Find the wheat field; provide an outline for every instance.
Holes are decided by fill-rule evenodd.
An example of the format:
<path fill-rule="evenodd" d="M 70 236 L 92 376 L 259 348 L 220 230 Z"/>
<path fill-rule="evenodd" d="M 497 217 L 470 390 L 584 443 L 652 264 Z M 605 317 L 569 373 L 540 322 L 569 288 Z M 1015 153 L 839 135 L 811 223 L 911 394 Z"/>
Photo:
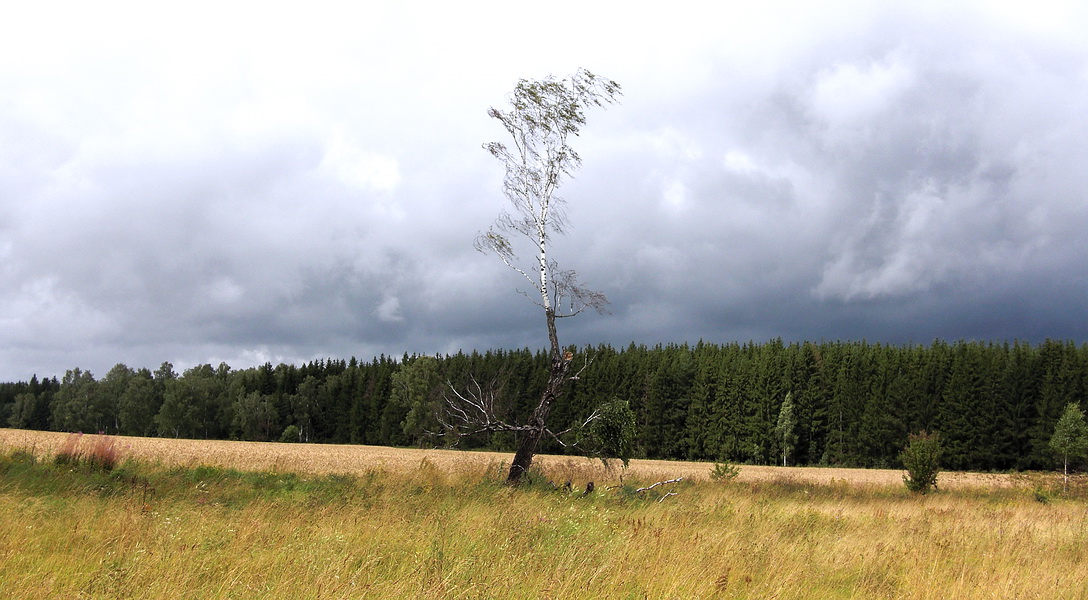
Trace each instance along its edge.
<path fill-rule="evenodd" d="M 502 485 L 502 453 L 118 437 L 122 457 L 139 461 L 109 472 L 27 458 L 27 452 L 47 458 L 73 439 L 64 434 L 0 429 L 0 541 L 0 598 L 434 598 L 570 598 L 991 599 L 995 598 L 1088 599 L 1088 513 L 1083 492 L 1066 496 L 1055 490 L 1055 478 L 1030 480 L 1014 475 L 942 474 L 940 493 L 920 497 L 906 492 L 899 472 L 846 469 L 743 467 L 734 481 L 710 481 L 707 463 L 633 461 L 629 472 L 606 469 L 596 460 L 541 456 L 546 477 L 576 482 L 571 492 L 538 485 L 516 490 Z M 639 486 L 679 477 L 688 480 L 644 491 Z M 591 495 L 577 490 L 591 479 L 598 485 Z M 85 435 L 79 443 L 90 446 L 101 438 Z"/>
<path fill-rule="evenodd" d="M 406 471 L 414 468 L 424 461 L 447 473 L 484 470 L 511 461 L 512 453 L 434 449 L 397 448 L 361 445 L 295 444 L 117 436 L 122 457 L 160 463 L 169 466 L 218 466 L 243 470 L 264 470 L 316 474 L 362 474 L 375 470 Z M 900 484 L 903 472 L 899 470 L 810 467 L 787 467 L 742 465 L 737 481 L 755 482 L 787 479 L 802 483 L 826 484 L 839 482 L 854 485 L 886 486 Z M 712 465 L 708 463 L 633 459 L 625 475 L 644 480 L 665 480 L 680 477 L 693 481 L 708 480 Z M 0 429 L 0 450 L 25 449 L 41 456 L 53 455 L 70 435 L 66 433 Z M 617 469 L 597 468 L 601 461 L 567 456 L 537 455 L 537 464 L 550 471 L 577 471 L 583 479 L 594 476 L 607 480 L 623 474 Z M 1014 475 L 946 472 L 939 477 L 942 489 L 1010 487 L 1022 484 L 1022 478 Z M 575 483 L 586 483 L 575 476 Z"/>

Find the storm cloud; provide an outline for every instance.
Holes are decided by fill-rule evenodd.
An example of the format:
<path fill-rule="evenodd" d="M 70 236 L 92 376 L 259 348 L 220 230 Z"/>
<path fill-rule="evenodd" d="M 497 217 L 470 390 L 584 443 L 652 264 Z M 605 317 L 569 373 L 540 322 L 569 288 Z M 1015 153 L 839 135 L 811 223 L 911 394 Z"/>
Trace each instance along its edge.
<path fill-rule="evenodd" d="M 569 74 L 581 65 L 623 84 L 623 103 L 592 113 L 576 145 L 585 162 L 563 189 L 572 227 L 556 244 L 556 257 L 611 299 L 610 314 L 563 321 L 559 332 L 565 343 L 857 339 L 893 343 L 950 339 L 1087 341 L 1088 252 L 1088 43 L 1080 30 L 1088 15 L 1074 3 L 1040 3 L 1008 9 L 994 3 L 834 3 L 831 7 L 788 2 L 752 8 L 730 4 L 719 21 L 681 3 L 667 14 L 633 12 L 622 4 L 575 13 L 561 2 L 545 16 L 500 4 L 457 7 L 424 4 L 350 11 L 323 5 L 288 14 L 264 5 L 88 8 L 75 3 L 66 12 L 26 6 L 0 32 L 0 380 L 59 375 L 76 365 L 102 376 L 117 361 L 133 367 L 225 361 L 235 367 L 320 358 L 544 346 L 543 317 L 515 291 L 519 279 L 497 260 L 474 251 L 471 240 L 502 210 L 501 167 L 479 146 L 505 133 L 485 112 L 501 104 L 518 79 Z"/>

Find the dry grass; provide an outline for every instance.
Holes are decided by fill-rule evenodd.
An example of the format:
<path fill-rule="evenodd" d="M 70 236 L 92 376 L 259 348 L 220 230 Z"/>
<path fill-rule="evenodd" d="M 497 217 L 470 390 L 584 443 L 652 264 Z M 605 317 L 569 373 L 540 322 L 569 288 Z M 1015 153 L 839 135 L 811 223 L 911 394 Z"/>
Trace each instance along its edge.
<path fill-rule="evenodd" d="M 588 497 L 473 485 L 474 476 L 448 475 L 425 463 L 399 475 L 376 475 L 358 481 L 345 499 L 316 501 L 308 496 L 282 496 L 228 504 L 200 499 L 222 493 L 223 482 L 193 482 L 190 498 L 157 496 L 146 506 L 130 495 L 0 493 L 0 597 L 33 598 L 741 598 L 868 599 L 1088 598 L 1088 512 L 1080 502 L 1037 503 L 1023 495 L 991 498 L 953 492 L 923 498 L 899 493 L 860 493 L 850 487 L 748 483 L 686 485 L 665 502 L 637 501 L 607 490 Z"/>
<path fill-rule="evenodd" d="M 414 468 L 425 460 L 446 473 L 477 471 L 512 460 L 512 453 L 478 452 L 432 449 L 412 449 L 357 445 L 287 444 L 268 442 L 243 442 L 131 437 L 117 437 L 121 456 L 172 466 L 209 465 L 256 471 L 265 470 L 317 474 L 363 474 L 376 469 L 403 472 Z M 787 479 L 797 482 L 824 484 L 846 482 L 852 485 L 886 486 L 902 484 L 902 470 L 890 470 L 802 467 L 741 466 L 738 482 L 755 482 Z M 575 484 L 583 485 L 587 481 L 613 481 L 621 475 L 619 469 L 605 469 L 599 461 L 571 457 L 540 455 L 537 463 L 559 482 L 571 478 Z M 708 479 L 712 465 L 707 463 L 653 460 L 632 460 L 626 476 L 644 480 L 662 480 L 680 477 L 695 481 Z M 0 450 L 29 449 L 42 456 L 53 455 L 61 449 L 69 435 L 63 433 L 0 429 Z M 1023 478 L 1014 475 L 945 472 L 940 475 L 939 484 L 942 489 L 1012 487 L 1023 485 Z"/>
<path fill-rule="evenodd" d="M 656 495 L 600 485 L 591 496 L 508 488 L 479 475 L 509 455 L 360 447 L 264 444 L 119 438 L 120 454 L 168 465 L 218 464 L 262 473 L 234 475 L 208 468 L 103 474 L 32 462 L 12 450 L 30 450 L 43 457 L 63 446 L 66 435 L 0 430 L 0 444 L 13 474 L 0 484 L 0 597 L 37 598 L 729 598 L 869 599 L 1088 598 L 1088 512 L 1084 501 L 1056 497 L 1042 504 L 1013 476 L 955 476 L 934 496 L 907 494 L 897 472 L 744 467 L 737 481 L 670 485 L 679 494 L 655 503 Z M 608 481 L 621 475 L 587 459 L 544 457 L 546 476 L 558 481 Z M 624 477 L 648 482 L 679 476 L 706 479 L 709 464 L 638 461 Z M 357 478 L 328 477 L 310 487 L 285 471 L 359 473 Z M 81 477 L 90 485 L 47 487 L 38 477 L 61 483 Z M 153 492 L 122 477 L 149 478 Z"/>

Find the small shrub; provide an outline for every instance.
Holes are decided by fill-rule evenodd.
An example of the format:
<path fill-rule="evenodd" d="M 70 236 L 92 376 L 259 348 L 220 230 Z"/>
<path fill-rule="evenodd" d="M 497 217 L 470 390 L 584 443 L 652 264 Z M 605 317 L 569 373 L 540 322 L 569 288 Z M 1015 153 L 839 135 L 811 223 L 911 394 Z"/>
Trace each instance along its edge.
<path fill-rule="evenodd" d="M 938 434 L 923 432 L 910 435 L 908 444 L 899 457 L 907 472 L 903 477 L 905 485 L 910 491 L 923 494 L 927 493 L 932 489 L 937 489 L 937 478 L 940 470 L 939 464 L 942 451 Z"/>
<path fill-rule="evenodd" d="M 739 467 L 727 462 L 722 463 L 715 463 L 710 473 L 711 480 L 716 481 L 729 481 L 736 478 L 739 475 L 740 471 Z"/>
<path fill-rule="evenodd" d="M 576 431 L 576 445 L 588 456 L 600 459 L 608 467 L 608 458 L 619 458 L 626 469 L 634 450 L 633 443 L 636 436 L 636 430 L 634 413 L 626 400 L 614 399 L 598 407 L 594 412 L 595 416 Z"/>
<path fill-rule="evenodd" d="M 280 438 L 280 442 L 286 443 L 291 442 L 298 442 L 301 440 L 300 429 L 295 425 L 288 425 L 283 431 Z"/>
<path fill-rule="evenodd" d="M 1044 504 L 1049 504 L 1051 500 L 1051 494 L 1046 490 L 1037 486 L 1033 491 L 1033 496 L 1035 501 Z"/>

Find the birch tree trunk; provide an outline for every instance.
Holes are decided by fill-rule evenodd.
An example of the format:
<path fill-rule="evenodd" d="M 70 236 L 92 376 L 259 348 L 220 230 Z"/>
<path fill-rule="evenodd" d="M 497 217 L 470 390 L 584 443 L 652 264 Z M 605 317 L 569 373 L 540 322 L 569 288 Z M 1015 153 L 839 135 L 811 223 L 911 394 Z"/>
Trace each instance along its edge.
<path fill-rule="evenodd" d="M 550 372 L 538 405 L 530 416 L 527 422 L 531 429 L 521 435 L 506 483 L 515 484 L 529 472 L 540 440 L 547 429 L 547 421 L 553 401 L 562 394 L 569 376 L 571 361 L 561 353 L 556 330 L 554 311 L 547 310 L 546 314 L 550 343 Z"/>

